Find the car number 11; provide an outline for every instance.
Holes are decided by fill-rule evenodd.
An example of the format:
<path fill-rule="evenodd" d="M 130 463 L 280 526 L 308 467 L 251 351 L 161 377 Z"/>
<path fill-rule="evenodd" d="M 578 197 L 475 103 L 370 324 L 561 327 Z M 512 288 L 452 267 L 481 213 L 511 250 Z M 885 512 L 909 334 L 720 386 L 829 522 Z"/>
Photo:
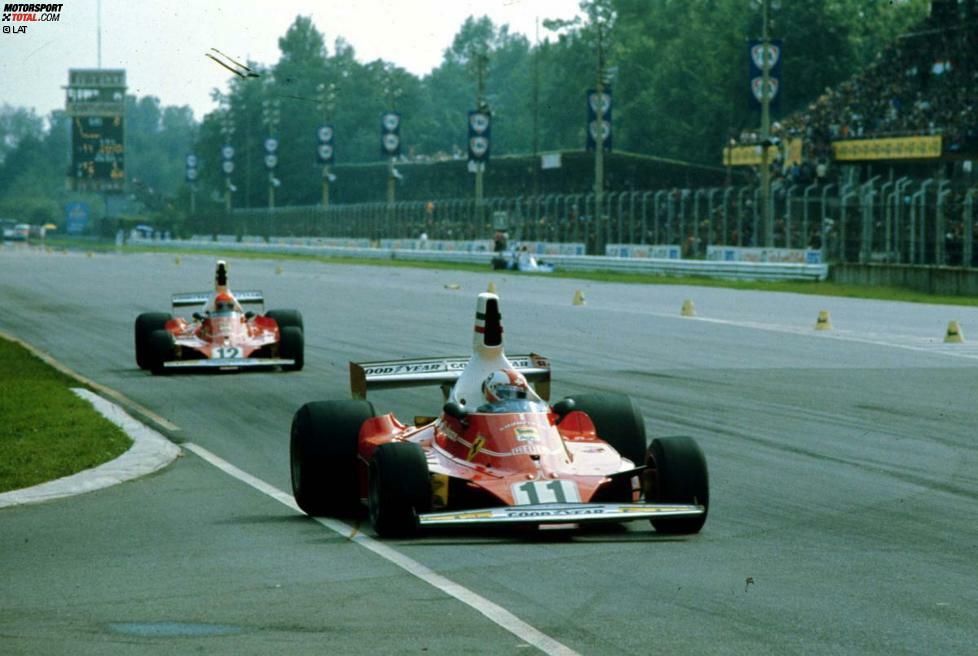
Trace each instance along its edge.
<path fill-rule="evenodd" d="M 211 355 L 212 359 L 229 359 L 241 357 L 241 349 L 237 347 L 217 347 L 212 350 Z"/>
<path fill-rule="evenodd" d="M 544 503 L 573 503 L 580 502 L 580 497 L 577 485 L 574 481 L 560 480 L 552 480 L 548 481 L 529 481 L 511 486 L 515 505 L 532 505 Z"/>

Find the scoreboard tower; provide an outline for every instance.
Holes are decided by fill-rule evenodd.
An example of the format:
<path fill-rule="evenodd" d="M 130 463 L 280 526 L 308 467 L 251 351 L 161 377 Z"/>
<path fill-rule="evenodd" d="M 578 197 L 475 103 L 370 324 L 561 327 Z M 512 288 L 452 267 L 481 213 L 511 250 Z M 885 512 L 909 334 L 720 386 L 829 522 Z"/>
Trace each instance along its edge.
<path fill-rule="evenodd" d="M 123 192 L 125 185 L 125 154 L 124 125 L 126 82 L 125 69 L 70 69 L 69 74 L 69 83 L 66 88 L 66 113 L 71 123 L 71 161 L 68 173 L 68 186 L 75 191 L 110 192 Z"/>

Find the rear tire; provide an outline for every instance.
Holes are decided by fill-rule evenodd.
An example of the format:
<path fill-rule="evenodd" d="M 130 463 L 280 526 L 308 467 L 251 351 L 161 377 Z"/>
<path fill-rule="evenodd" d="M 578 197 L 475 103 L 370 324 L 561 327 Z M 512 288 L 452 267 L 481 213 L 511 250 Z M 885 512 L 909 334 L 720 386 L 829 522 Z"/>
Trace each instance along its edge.
<path fill-rule="evenodd" d="M 391 442 L 380 445 L 375 451 L 370 464 L 368 504 L 372 525 L 380 537 L 411 537 L 419 531 L 418 514 L 430 511 L 431 497 L 430 478 L 425 454 L 419 445 L 409 442 Z"/>
<path fill-rule="evenodd" d="M 294 360 L 294 364 L 282 366 L 284 370 L 291 371 L 298 371 L 303 369 L 304 365 L 304 337 L 302 329 L 294 326 L 288 326 L 281 329 L 280 333 L 279 354 L 282 358 Z"/>
<path fill-rule="evenodd" d="M 302 315 L 298 310 L 292 309 L 277 309 L 268 311 L 265 316 L 276 321 L 280 330 L 286 327 L 292 326 L 304 331 L 304 324 Z"/>
<path fill-rule="evenodd" d="M 705 456 L 693 438 L 685 436 L 675 436 L 654 439 L 648 449 L 647 466 L 643 477 L 646 501 L 655 502 L 698 504 L 704 507 L 704 515 L 692 518 L 667 518 L 650 520 L 657 532 L 668 534 L 689 534 L 698 533 L 705 523 L 709 506 L 709 479 Z"/>
<path fill-rule="evenodd" d="M 298 505 L 303 511 L 312 516 L 322 515 L 339 516 L 352 513 L 359 507 L 360 487 L 357 472 L 357 461 L 359 434 L 362 423 L 376 415 L 373 405 L 368 401 L 354 400 L 308 402 L 295 413 L 291 426 L 290 453 L 291 478 L 293 494 Z"/>
<path fill-rule="evenodd" d="M 148 356 L 147 365 L 151 370 L 154 375 L 160 375 L 165 373 L 164 363 L 175 358 L 175 342 L 171 333 L 166 330 L 155 330 L 150 335 L 148 341 Z"/>
<path fill-rule="evenodd" d="M 142 313 L 136 318 L 134 328 L 136 362 L 140 369 L 146 369 L 150 368 L 150 357 L 149 342 L 150 336 L 154 331 L 164 329 L 165 325 L 173 316 L 167 313 Z"/>

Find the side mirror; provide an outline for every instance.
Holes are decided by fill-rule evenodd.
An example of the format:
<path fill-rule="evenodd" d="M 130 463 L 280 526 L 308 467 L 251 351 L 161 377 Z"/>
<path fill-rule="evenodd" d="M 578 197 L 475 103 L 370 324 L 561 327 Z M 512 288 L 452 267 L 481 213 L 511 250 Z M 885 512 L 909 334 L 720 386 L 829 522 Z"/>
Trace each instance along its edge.
<path fill-rule="evenodd" d="M 252 319 L 256 316 L 254 312 L 250 311 L 246 311 L 244 316 L 247 320 L 251 320 Z"/>
<path fill-rule="evenodd" d="M 576 404 L 573 398 L 567 397 L 556 403 L 552 406 L 553 412 L 557 414 L 561 419 L 571 412 L 575 410 Z"/>
<path fill-rule="evenodd" d="M 204 320 L 204 316 L 198 312 L 194 312 L 192 315 L 193 318 L 198 321 L 202 321 Z"/>
<path fill-rule="evenodd" d="M 463 424 L 466 423 L 467 419 L 469 413 L 459 404 L 453 401 L 449 401 L 444 404 L 443 408 L 443 412 L 447 415 L 456 419 Z"/>

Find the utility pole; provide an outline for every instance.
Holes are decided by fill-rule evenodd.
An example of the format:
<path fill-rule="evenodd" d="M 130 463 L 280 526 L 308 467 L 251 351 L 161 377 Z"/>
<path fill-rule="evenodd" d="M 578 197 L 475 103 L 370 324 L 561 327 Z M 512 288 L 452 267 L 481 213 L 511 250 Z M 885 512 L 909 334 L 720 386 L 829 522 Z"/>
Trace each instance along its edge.
<path fill-rule="evenodd" d="M 488 105 L 485 100 L 484 94 L 485 68 L 488 61 L 488 56 L 483 48 L 476 56 L 477 89 L 476 104 L 477 111 L 488 111 Z M 485 164 L 481 162 L 476 163 L 475 180 L 475 192 L 476 210 L 480 225 L 483 219 L 484 187 L 484 174 Z"/>
<path fill-rule="evenodd" d="M 532 112 L 532 150 L 534 162 L 534 185 L 533 190 L 535 195 L 539 194 L 540 179 L 539 142 L 539 49 L 539 17 L 536 17 L 535 36 L 536 41 L 533 55 Z"/>
<path fill-rule="evenodd" d="M 319 94 L 318 102 L 322 117 L 322 129 L 328 129 L 330 118 L 335 108 L 336 90 L 336 85 L 332 82 L 328 84 L 321 83 L 316 87 Z M 329 185 L 331 175 L 329 169 L 329 162 L 328 160 L 323 163 L 322 176 L 322 203 L 325 210 L 329 205 Z M 332 132 L 330 132 L 328 145 L 332 150 Z"/>
<path fill-rule="evenodd" d="M 225 97 L 226 105 L 222 120 L 222 124 L 221 131 L 225 145 L 221 148 L 222 160 L 222 169 L 225 175 L 225 211 L 230 216 L 232 204 L 231 195 L 235 188 L 231 181 L 231 175 L 234 170 L 234 165 L 233 161 L 234 151 L 232 141 L 235 128 L 231 114 L 229 98 Z"/>
<path fill-rule="evenodd" d="M 771 135 L 770 134 L 770 77 L 771 59 L 769 50 L 770 46 L 768 19 L 770 0 L 762 0 L 762 42 L 763 54 L 762 58 L 761 125 L 762 158 L 761 165 L 761 191 L 762 215 L 765 228 L 765 247 L 773 247 L 773 220 L 771 202 L 770 158 L 769 152 Z"/>
<path fill-rule="evenodd" d="M 594 177 L 595 213 L 594 222 L 596 227 L 600 225 L 604 179 L 604 121 L 603 104 L 605 63 L 603 22 L 598 16 L 595 20 L 595 26 L 597 33 L 597 62 L 596 79 L 597 119 L 596 123 L 597 127 L 594 137 L 595 145 Z"/>

